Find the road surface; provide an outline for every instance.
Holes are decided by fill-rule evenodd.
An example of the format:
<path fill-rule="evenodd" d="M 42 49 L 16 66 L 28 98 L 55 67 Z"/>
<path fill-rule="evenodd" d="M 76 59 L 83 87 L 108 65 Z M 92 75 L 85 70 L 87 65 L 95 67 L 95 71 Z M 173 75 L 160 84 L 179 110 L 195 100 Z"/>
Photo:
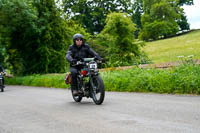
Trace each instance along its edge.
<path fill-rule="evenodd" d="M 5 92 L 0 93 L 0 133 L 200 133 L 200 96 L 182 95 L 153 94 L 133 93 L 106 92 L 105 100 L 102 105 L 95 105 L 91 99 L 84 98 L 81 103 L 75 103 L 72 98 L 69 90 L 62 89 L 35 87 L 17 86 L 6 86 Z"/>

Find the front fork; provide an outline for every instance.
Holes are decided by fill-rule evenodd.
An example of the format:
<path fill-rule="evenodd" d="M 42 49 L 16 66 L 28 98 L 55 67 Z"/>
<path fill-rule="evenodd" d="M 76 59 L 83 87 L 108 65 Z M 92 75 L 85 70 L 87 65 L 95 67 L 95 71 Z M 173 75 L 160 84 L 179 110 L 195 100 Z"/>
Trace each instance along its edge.
<path fill-rule="evenodd" d="M 95 97 L 96 93 L 96 89 L 97 89 L 95 85 L 94 86 L 93 77 L 92 75 L 89 75 L 90 81 L 89 79 L 91 87 L 90 88 L 90 93 L 92 98 L 97 98 Z M 98 76 L 98 73 L 95 75 L 93 76 Z"/>
<path fill-rule="evenodd" d="M 92 78 L 94 76 L 98 76 L 98 70 L 93 72 L 93 76 L 92 77 L 92 73 L 91 70 L 89 76 L 90 80 L 89 80 L 93 90 L 95 89 L 96 91 L 96 86 L 95 86 Z"/>

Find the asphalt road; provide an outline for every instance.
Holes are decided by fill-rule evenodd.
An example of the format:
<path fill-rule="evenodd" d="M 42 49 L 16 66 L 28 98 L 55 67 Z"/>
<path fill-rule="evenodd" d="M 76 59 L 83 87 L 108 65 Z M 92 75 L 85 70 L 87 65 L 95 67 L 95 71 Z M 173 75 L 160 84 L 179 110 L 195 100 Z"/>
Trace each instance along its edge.
<path fill-rule="evenodd" d="M 128 93 L 106 92 L 105 100 L 102 105 L 95 105 L 91 99 L 84 98 L 81 103 L 75 103 L 72 98 L 69 90 L 61 89 L 18 86 L 6 86 L 5 91 L 6 92 L 0 93 L 0 133 L 200 133 L 200 96 L 180 95 L 151 94 L 137 93 Z"/>

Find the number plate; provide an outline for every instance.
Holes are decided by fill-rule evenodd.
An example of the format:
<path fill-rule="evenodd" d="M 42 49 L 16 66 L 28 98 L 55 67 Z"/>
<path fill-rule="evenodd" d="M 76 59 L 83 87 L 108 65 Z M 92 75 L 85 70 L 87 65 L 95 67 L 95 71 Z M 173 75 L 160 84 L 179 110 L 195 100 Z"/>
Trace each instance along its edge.
<path fill-rule="evenodd" d="M 89 64 L 89 68 L 92 69 L 96 69 L 97 68 L 97 64 Z"/>

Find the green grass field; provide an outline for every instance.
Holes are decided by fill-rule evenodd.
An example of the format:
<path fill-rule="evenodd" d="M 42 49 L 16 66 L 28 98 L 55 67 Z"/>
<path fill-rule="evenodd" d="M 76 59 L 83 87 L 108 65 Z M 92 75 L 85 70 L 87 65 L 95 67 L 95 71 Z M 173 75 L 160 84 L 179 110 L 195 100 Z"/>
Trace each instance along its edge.
<path fill-rule="evenodd" d="M 153 63 L 172 62 L 180 60 L 181 59 L 177 56 L 182 56 L 186 57 L 192 55 L 193 55 L 193 59 L 200 59 L 200 30 L 196 30 L 180 36 L 174 37 L 167 39 L 150 42 L 147 42 L 145 48 L 144 46 L 144 50 L 148 55 L 148 56 L 152 61 Z"/>

